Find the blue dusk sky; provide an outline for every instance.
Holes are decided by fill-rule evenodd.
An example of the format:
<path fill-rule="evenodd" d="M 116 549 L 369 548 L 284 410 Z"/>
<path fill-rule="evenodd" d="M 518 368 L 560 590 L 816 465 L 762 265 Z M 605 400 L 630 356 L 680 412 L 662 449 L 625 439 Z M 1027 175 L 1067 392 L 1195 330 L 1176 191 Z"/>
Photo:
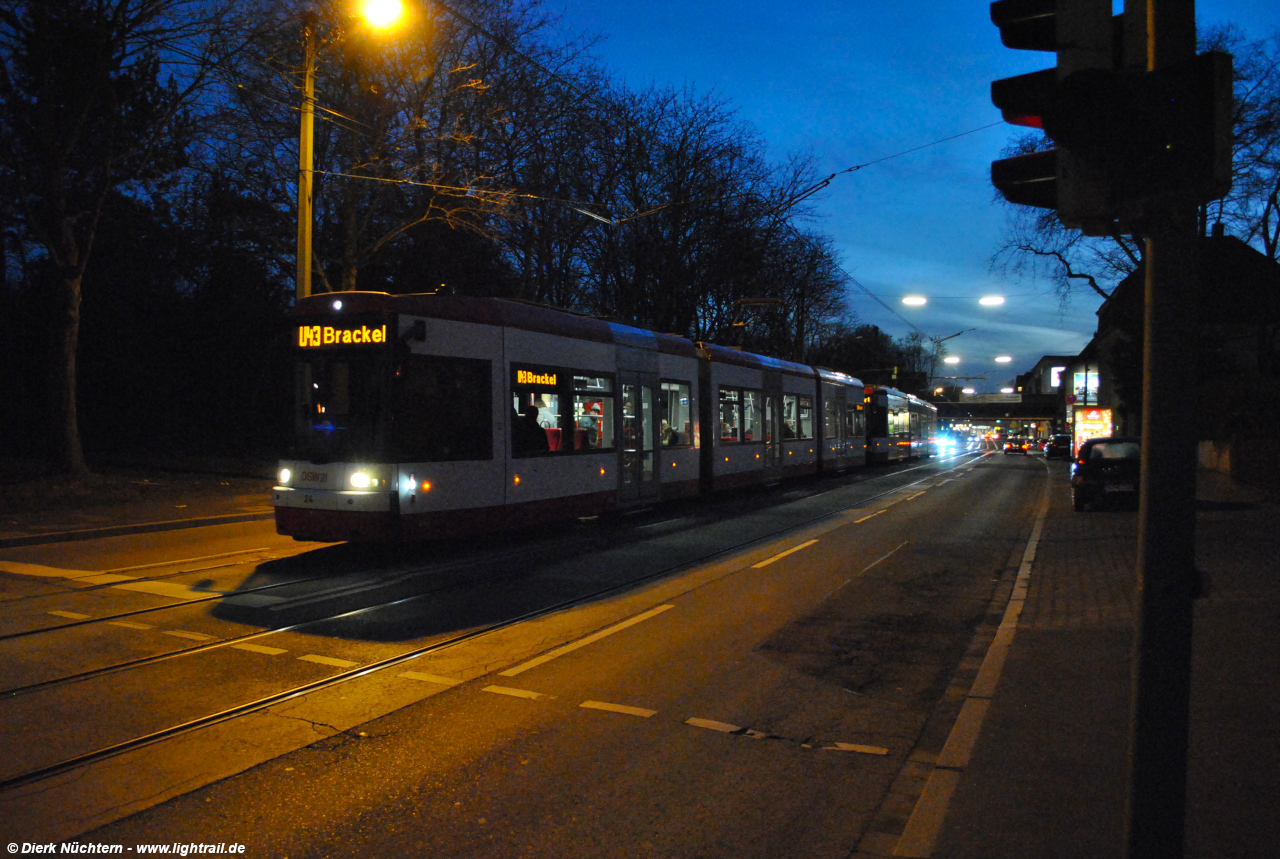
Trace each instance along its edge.
<path fill-rule="evenodd" d="M 600 0 L 545 0 L 545 12 L 559 16 L 558 29 L 566 36 L 599 36 L 592 53 L 632 88 L 683 86 L 720 93 L 763 138 L 774 162 L 800 151 L 812 154 L 821 177 L 967 132 L 963 137 L 841 175 L 815 200 L 816 219 L 808 226 L 833 238 L 846 271 L 899 315 L 892 314 L 865 293 L 853 288 L 848 303 L 859 319 L 900 337 L 911 332 L 907 319 L 930 337 L 946 337 L 964 329 L 977 328 L 947 342 L 950 354 L 961 357 L 958 374 L 987 377 L 991 389 L 1032 367 L 1042 354 L 1077 354 L 1094 334 L 1099 299 L 1091 292 L 1077 292 L 1063 313 L 1050 283 L 1013 279 L 990 271 L 990 259 L 1000 245 L 1005 212 L 989 183 L 989 164 L 1016 132 L 1006 124 L 976 131 L 1001 120 L 989 97 L 990 81 L 1054 65 L 1053 54 L 1004 49 L 985 0 L 814 0 L 787 4 L 754 0 L 650 0 L 631 4 Z M 1235 24 L 1252 40 L 1280 33 L 1280 3 L 1275 0 L 1202 0 L 1196 5 L 1199 25 Z M 1002 308 L 981 308 L 977 298 L 991 293 L 1007 296 Z M 914 293 L 930 297 L 924 308 L 903 307 L 901 297 Z M 1013 355 L 1012 364 L 995 365 L 995 355 Z"/>

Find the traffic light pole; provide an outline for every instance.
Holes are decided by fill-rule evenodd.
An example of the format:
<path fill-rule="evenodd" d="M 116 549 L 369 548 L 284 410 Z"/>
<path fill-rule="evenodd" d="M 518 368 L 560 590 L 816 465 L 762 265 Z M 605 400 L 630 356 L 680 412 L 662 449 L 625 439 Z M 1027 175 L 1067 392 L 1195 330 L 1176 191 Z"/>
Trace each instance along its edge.
<path fill-rule="evenodd" d="M 1194 597 L 1196 592 L 1195 521 L 1196 416 L 1188 394 L 1194 387 L 1198 282 L 1197 208 L 1195 202 L 1170 197 L 1149 205 L 1141 218 L 1146 236 L 1142 457 L 1137 556 L 1138 612 L 1133 663 L 1126 832 L 1127 859 L 1178 859 L 1184 852 L 1186 784 Z M 1126 0 L 1125 17 L 1144 24 L 1147 72 L 1195 56 L 1194 0 Z"/>

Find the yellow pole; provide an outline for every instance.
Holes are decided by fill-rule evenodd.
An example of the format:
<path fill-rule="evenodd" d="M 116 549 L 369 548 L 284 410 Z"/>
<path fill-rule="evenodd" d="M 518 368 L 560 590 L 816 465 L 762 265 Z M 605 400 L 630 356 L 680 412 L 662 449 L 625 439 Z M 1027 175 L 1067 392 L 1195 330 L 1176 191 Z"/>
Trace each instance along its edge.
<path fill-rule="evenodd" d="M 315 98 L 314 93 L 314 83 L 316 54 L 315 17 L 309 14 L 304 20 L 305 49 L 304 54 L 304 76 L 299 145 L 297 258 L 296 281 L 296 300 L 311 296 L 313 199 L 313 151 Z"/>

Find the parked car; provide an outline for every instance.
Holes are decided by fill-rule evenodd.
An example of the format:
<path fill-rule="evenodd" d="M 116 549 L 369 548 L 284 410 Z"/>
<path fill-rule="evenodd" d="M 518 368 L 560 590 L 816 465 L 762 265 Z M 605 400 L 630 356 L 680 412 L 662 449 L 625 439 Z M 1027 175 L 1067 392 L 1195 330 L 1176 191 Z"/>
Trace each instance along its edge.
<path fill-rule="evenodd" d="M 1098 437 L 1086 441 L 1082 444 L 1072 465 L 1071 478 L 1073 509 L 1081 512 L 1090 503 L 1101 508 L 1116 500 L 1136 502 L 1139 490 L 1141 447 L 1139 437 Z"/>
<path fill-rule="evenodd" d="M 1044 453 L 1046 458 L 1069 457 L 1071 452 L 1072 438 L 1069 434 L 1056 434 L 1048 439 L 1044 448 Z"/>
<path fill-rule="evenodd" d="M 1031 447 L 1031 443 L 1028 439 L 1020 437 L 1009 437 L 1005 442 L 1003 446 L 1003 451 L 1006 455 L 1013 454 L 1018 454 L 1027 455 Z"/>

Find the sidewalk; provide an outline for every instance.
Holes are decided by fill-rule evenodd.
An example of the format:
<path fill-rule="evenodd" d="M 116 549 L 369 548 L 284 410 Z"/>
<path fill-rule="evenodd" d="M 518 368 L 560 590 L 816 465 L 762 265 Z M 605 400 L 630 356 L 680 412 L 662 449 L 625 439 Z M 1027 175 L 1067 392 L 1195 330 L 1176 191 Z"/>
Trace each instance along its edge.
<path fill-rule="evenodd" d="M 1025 857 L 1122 857 L 1131 658 L 1135 608 L 1132 583 L 1136 544 L 1135 512 L 1072 513 L 1066 482 L 1055 482 L 1018 629 L 970 761 L 963 771 L 932 854 L 939 859 Z M 1280 507 L 1258 490 L 1238 485 L 1219 473 L 1200 471 L 1197 564 L 1211 575 L 1211 593 L 1196 604 L 1187 809 L 1187 857 L 1277 857 L 1280 853 L 1274 817 L 1280 797 Z"/>
<path fill-rule="evenodd" d="M 10 478 L 0 482 L 0 549 L 46 543 L 271 518 L 271 479 L 174 471 L 151 468 L 103 468 L 86 478 L 71 478 L 53 475 L 42 477 L 22 473 L 18 464 L 5 463 L 0 476 Z"/>

